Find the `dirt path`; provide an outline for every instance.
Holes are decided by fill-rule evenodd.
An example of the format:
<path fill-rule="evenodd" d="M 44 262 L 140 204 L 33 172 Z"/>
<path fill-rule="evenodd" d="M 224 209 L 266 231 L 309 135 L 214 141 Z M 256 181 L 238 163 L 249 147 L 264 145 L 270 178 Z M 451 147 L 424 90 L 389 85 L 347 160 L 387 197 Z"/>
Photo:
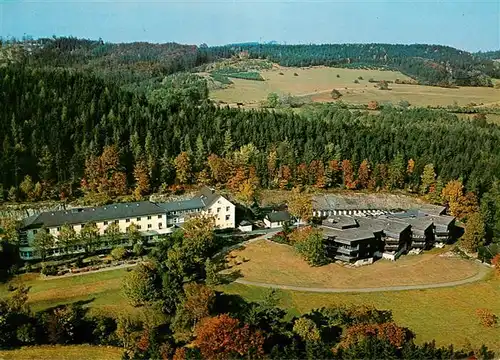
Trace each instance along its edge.
<path fill-rule="evenodd" d="M 326 293 L 357 293 L 380 292 L 395 291 L 414 290 L 429 289 L 464 285 L 481 280 L 492 270 L 483 265 L 480 268 L 478 273 L 471 277 L 464 279 L 450 282 L 422 285 L 387 286 L 374 288 L 327 288 L 307 287 L 303 287 L 287 285 L 248 281 L 241 279 L 236 279 L 234 282 L 245 285 L 269 288 L 307 292 Z"/>

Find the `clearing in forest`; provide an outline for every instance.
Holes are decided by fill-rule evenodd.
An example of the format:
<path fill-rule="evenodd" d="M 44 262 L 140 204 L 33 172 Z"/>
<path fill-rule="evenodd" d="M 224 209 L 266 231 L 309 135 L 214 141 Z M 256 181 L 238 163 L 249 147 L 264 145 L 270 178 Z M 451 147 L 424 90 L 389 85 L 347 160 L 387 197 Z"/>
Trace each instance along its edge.
<path fill-rule="evenodd" d="M 211 90 L 210 97 L 216 101 L 222 101 L 228 104 L 242 103 L 247 107 L 257 107 L 271 92 L 309 98 L 314 102 L 329 102 L 333 101 L 330 93 L 334 88 L 340 91 L 342 95 L 341 99 L 347 103 L 366 104 L 371 101 L 399 103 L 404 100 L 415 106 L 444 106 L 456 104 L 460 106 L 465 106 L 472 103 L 488 105 L 497 103 L 500 96 L 500 89 L 480 87 L 463 87 L 455 89 L 430 86 L 399 84 L 392 83 L 388 85 L 391 90 L 379 90 L 369 79 L 390 81 L 401 80 L 410 80 L 410 78 L 399 72 L 378 70 L 335 68 L 322 66 L 305 68 L 283 67 L 274 65 L 272 69 L 259 70 L 264 81 L 254 81 L 239 79 L 231 79 L 232 84 L 223 89 Z"/>
<path fill-rule="evenodd" d="M 51 360 L 55 359 L 62 360 L 99 360 L 103 359 L 110 360 L 117 360 L 122 359 L 123 349 L 115 347 L 105 346 L 77 345 L 68 345 L 64 346 L 58 345 L 53 346 L 42 346 L 24 347 L 19 349 L 0 351 L 0 359 L 9 360 L 28 360 L 32 359 L 45 360 Z"/>

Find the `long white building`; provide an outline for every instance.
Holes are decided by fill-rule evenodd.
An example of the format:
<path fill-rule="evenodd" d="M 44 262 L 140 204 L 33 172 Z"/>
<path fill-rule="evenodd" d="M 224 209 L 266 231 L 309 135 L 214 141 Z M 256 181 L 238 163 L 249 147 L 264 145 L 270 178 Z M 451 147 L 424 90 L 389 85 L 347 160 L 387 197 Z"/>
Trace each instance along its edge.
<path fill-rule="evenodd" d="M 204 187 L 196 196 L 189 200 L 161 203 L 146 201 L 126 203 L 118 203 L 104 206 L 73 209 L 39 213 L 24 219 L 20 231 L 20 257 L 24 260 L 38 259 L 39 255 L 32 245 L 36 234 L 44 229 L 54 237 L 55 246 L 47 252 L 47 256 L 52 257 L 73 253 L 84 252 L 83 244 L 77 244 L 68 248 L 58 245 L 58 239 L 61 229 L 64 225 L 71 226 L 77 235 L 87 223 L 95 223 L 100 235 L 105 239 L 105 232 L 108 226 L 114 223 L 118 225 L 123 237 L 123 241 L 127 243 L 126 234 L 129 225 L 134 224 L 145 239 L 150 240 L 172 232 L 184 222 L 187 218 L 203 214 L 213 216 L 217 229 L 235 228 L 235 205 L 227 199 L 210 188 Z M 104 240 L 100 247 L 110 247 Z"/>

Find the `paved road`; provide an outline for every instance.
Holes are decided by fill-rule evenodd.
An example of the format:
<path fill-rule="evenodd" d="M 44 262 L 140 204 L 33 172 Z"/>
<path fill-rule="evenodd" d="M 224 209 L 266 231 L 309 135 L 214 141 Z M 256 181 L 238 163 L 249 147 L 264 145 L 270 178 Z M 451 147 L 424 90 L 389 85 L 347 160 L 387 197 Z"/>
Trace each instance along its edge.
<path fill-rule="evenodd" d="M 491 270 L 491 269 L 483 265 L 481 265 L 478 273 L 471 277 L 465 279 L 449 282 L 432 284 L 414 285 L 392 286 L 373 288 L 325 288 L 303 287 L 288 285 L 274 284 L 259 282 L 248 281 L 243 279 L 236 279 L 234 282 L 241 284 L 267 288 L 272 288 L 305 292 L 328 293 L 358 293 L 381 292 L 393 291 L 416 290 L 437 288 L 458 286 L 467 284 L 482 280 Z"/>

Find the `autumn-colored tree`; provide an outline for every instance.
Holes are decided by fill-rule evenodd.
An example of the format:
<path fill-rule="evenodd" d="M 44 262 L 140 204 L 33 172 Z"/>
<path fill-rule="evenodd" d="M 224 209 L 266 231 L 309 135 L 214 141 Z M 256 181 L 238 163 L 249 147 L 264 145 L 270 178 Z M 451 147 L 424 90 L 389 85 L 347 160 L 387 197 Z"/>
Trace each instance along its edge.
<path fill-rule="evenodd" d="M 367 108 L 370 110 L 378 110 L 379 108 L 379 103 L 377 101 L 373 100 L 368 103 Z"/>
<path fill-rule="evenodd" d="M 118 223 L 112 222 L 114 223 L 109 224 L 105 230 L 106 239 L 111 243 L 109 244 L 115 245 L 119 244 L 121 239 L 121 232 L 120 227 Z"/>
<path fill-rule="evenodd" d="M 275 184 L 276 173 L 278 168 L 278 158 L 277 153 L 275 149 L 273 149 L 269 152 L 268 156 L 267 161 L 268 176 L 270 184 Z"/>
<path fill-rule="evenodd" d="M 215 183 L 224 184 L 228 181 L 231 175 L 231 167 L 227 160 L 218 156 L 214 154 L 212 154 L 208 157 L 207 161 L 210 172 L 211 177 Z"/>
<path fill-rule="evenodd" d="M 320 340 L 321 336 L 316 324 L 313 320 L 303 317 L 298 318 L 300 319 L 295 320 L 293 327 L 293 331 L 298 335 L 305 341 L 312 342 L 316 342 Z"/>
<path fill-rule="evenodd" d="M 447 183 L 443 189 L 441 195 L 444 201 L 448 204 L 450 213 L 455 216 L 459 210 L 460 205 L 460 201 L 463 196 L 464 187 L 461 180 L 452 180 Z"/>
<path fill-rule="evenodd" d="M 241 167 L 240 167 L 236 169 L 236 170 L 232 177 L 231 177 L 227 183 L 227 187 L 236 194 L 239 190 L 240 186 L 244 180 L 245 181 L 247 178 L 247 172 L 245 168 Z"/>
<path fill-rule="evenodd" d="M 412 175 L 414 173 L 415 169 L 415 162 L 414 160 L 410 158 L 407 163 L 407 167 L 406 171 L 408 175 Z"/>
<path fill-rule="evenodd" d="M 485 235 L 485 225 L 481 214 L 477 212 L 468 215 L 465 232 L 461 240 L 462 245 L 467 251 L 474 252 L 476 251 L 478 246 L 482 243 Z"/>
<path fill-rule="evenodd" d="M 91 252 L 94 248 L 99 240 L 99 230 L 95 222 L 92 222 L 85 224 L 79 234 L 79 242 L 83 244 L 85 248 L 86 253 Z"/>
<path fill-rule="evenodd" d="M 192 166 L 190 156 L 186 151 L 182 152 L 175 158 L 174 163 L 176 170 L 176 178 L 180 184 L 188 184 L 191 180 L 193 175 L 192 170 Z"/>
<path fill-rule="evenodd" d="M 343 182 L 344 186 L 348 189 L 355 189 L 357 185 L 355 180 L 354 177 L 354 172 L 352 164 L 350 160 L 343 160 L 342 163 Z"/>
<path fill-rule="evenodd" d="M 497 325 L 498 321 L 498 316 L 492 313 L 491 309 L 481 308 L 476 310 L 476 315 L 479 319 L 481 324 L 485 327 L 494 327 Z"/>
<path fill-rule="evenodd" d="M 264 354 L 263 348 L 264 342 L 264 338 L 262 334 L 251 330 L 248 325 L 241 326 L 239 320 L 232 318 L 227 314 L 223 314 L 216 317 L 211 317 L 203 319 L 196 328 L 196 338 L 193 342 L 194 346 L 198 347 L 204 359 L 214 359 L 243 357 L 262 357 Z"/>
<path fill-rule="evenodd" d="M 388 323 L 376 324 L 358 324 L 351 326 L 347 329 L 339 346 L 346 348 L 353 344 L 357 343 L 368 337 L 375 337 L 381 340 L 387 341 L 392 345 L 399 348 L 403 346 L 406 343 L 414 338 L 414 334 L 409 329 L 399 326 L 392 322 Z"/>
<path fill-rule="evenodd" d="M 309 175 L 307 165 L 304 163 L 302 163 L 298 165 L 296 171 L 296 184 L 302 186 L 307 184 Z"/>
<path fill-rule="evenodd" d="M 200 320 L 210 315 L 210 312 L 214 304 L 215 300 L 215 292 L 210 288 L 202 284 L 193 283 L 189 283 L 184 285 L 184 290 L 185 298 L 182 305 L 188 313 L 189 312 L 195 324 Z"/>
<path fill-rule="evenodd" d="M 432 186 L 435 185 L 436 179 L 436 175 L 433 164 L 426 164 L 424 168 L 421 178 L 420 193 L 423 194 L 427 194 Z"/>
<path fill-rule="evenodd" d="M 180 347 L 176 349 L 174 354 L 172 360 L 186 360 L 187 358 L 186 352 L 186 348 L 182 347 Z M 168 359 L 170 359 L 169 357 Z"/>
<path fill-rule="evenodd" d="M 280 167 L 279 172 L 279 188 L 282 189 L 288 189 L 291 185 L 292 177 L 292 173 L 290 168 L 288 165 L 284 165 Z"/>
<path fill-rule="evenodd" d="M 460 198 L 460 205 L 461 205 L 457 212 L 456 217 L 461 220 L 468 218 L 469 214 L 475 213 L 480 211 L 479 206 L 479 202 L 477 196 L 472 192 L 466 192 L 465 195 Z"/>
<path fill-rule="evenodd" d="M 204 254 L 213 246 L 215 240 L 214 231 L 215 225 L 214 216 L 200 216 L 191 218 L 183 224 L 184 237 L 183 242 L 184 247 L 193 253 L 193 257 L 200 257 Z"/>
<path fill-rule="evenodd" d="M 358 170 L 358 182 L 360 187 L 364 189 L 368 188 L 369 186 L 370 177 L 371 173 L 371 167 L 367 159 L 366 159 L 361 162 L 361 163 Z"/>
<path fill-rule="evenodd" d="M 311 174 L 314 186 L 319 189 L 323 189 L 326 188 L 327 184 L 327 178 L 325 173 L 325 169 L 322 161 L 317 160 L 313 160 L 310 165 L 310 174 Z"/>
<path fill-rule="evenodd" d="M 76 232 L 73 227 L 67 224 L 64 224 L 59 232 L 59 234 L 57 238 L 59 243 L 63 246 L 65 247 L 69 247 L 74 245 L 77 243 L 78 239 Z"/>
<path fill-rule="evenodd" d="M 291 214 L 297 218 L 301 221 L 308 222 L 312 217 L 312 211 L 313 213 L 312 204 L 312 200 L 310 195 L 302 193 L 296 188 L 294 188 L 288 202 L 288 208 Z"/>
<path fill-rule="evenodd" d="M 500 276 L 500 254 L 496 254 L 491 261 L 491 263 L 494 267 L 496 274 Z"/>
<path fill-rule="evenodd" d="M 104 148 L 101 156 L 97 157 L 92 155 L 86 159 L 84 177 L 81 183 L 83 190 L 90 193 L 97 193 L 104 194 L 108 196 L 116 196 L 125 194 L 127 190 L 126 174 L 120 169 L 119 153 L 116 146 L 112 145 Z"/>
<path fill-rule="evenodd" d="M 328 164 L 326 172 L 327 179 L 329 180 L 329 186 L 336 186 L 341 184 L 342 180 L 341 172 L 341 167 L 338 160 L 332 160 L 328 162 Z"/>
<path fill-rule="evenodd" d="M 24 179 L 19 186 L 19 188 L 23 194 L 24 198 L 29 201 L 33 201 L 34 199 L 34 184 L 31 177 L 27 174 Z"/>
<path fill-rule="evenodd" d="M 297 228 L 292 231 L 288 234 L 288 239 L 290 244 L 294 245 L 295 244 L 306 240 L 315 230 L 315 229 L 310 226 L 306 226 L 298 228 Z"/>
<path fill-rule="evenodd" d="M 150 190 L 150 180 L 148 168 L 147 164 L 145 160 L 141 158 L 137 160 L 134 169 L 134 177 L 136 184 L 135 188 L 134 193 L 136 200 L 141 200 L 142 196 L 148 194 Z"/>

